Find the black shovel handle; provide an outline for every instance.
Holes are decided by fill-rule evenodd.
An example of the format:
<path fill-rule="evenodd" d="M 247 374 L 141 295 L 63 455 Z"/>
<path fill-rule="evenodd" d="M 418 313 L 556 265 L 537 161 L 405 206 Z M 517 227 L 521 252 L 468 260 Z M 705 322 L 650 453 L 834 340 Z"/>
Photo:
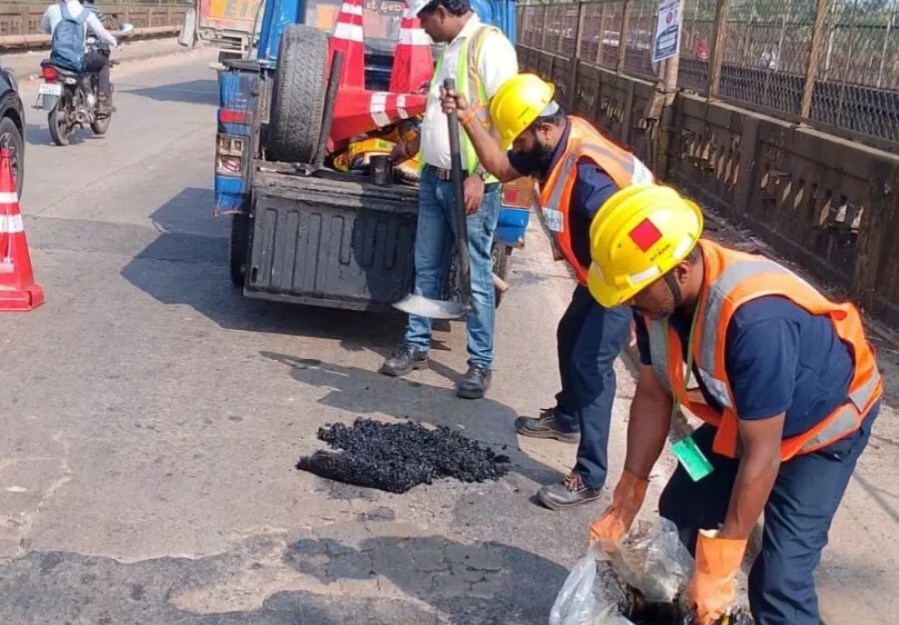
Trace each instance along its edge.
<path fill-rule="evenodd" d="M 465 308 L 471 308 L 471 277 L 467 222 L 464 194 L 464 173 L 462 159 L 459 121 L 454 110 L 447 115 L 451 161 L 451 178 L 455 207 L 454 213 L 457 251 L 459 262 L 458 280 L 461 288 L 462 304 Z M 444 87 L 447 91 L 455 89 L 455 79 L 447 78 L 444 82 Z"/>

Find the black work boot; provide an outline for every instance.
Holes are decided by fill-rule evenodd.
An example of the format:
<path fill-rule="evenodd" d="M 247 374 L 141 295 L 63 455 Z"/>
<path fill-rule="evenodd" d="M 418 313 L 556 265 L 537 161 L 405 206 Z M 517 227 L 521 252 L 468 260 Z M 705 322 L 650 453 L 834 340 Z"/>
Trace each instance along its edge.
<path fill-rule="evenodd" d="M 492 372 L 487 368 L 475 365 L 471 365 L 466 373 L 457 385 L 457 396 L 462 398 L 471 399 L 481 399 L 490 386 L 492 378 Z"/>
<path fill-rule="evenodd" d="M 386 359 L 381 368 L 380 372 L 386 375 L 394 377 L 404 376 L 414 370 L 429 368 L 429 361 L 428 352 L 413 346 L 404 345 L 396 350 L 391 356 Z"/>
<path fill-rule="evenodd" d="M 581 476 L 573 472 L 567 476 L 563 482 L 541 488 L 537 494 L 538 500 L 549 509 L 559 511 L 579 506 L 598 499 L 603 489 L 594 489 L 586 487 Z"/>
<path fill-rule="evenodd" d="M 567 430 L 563 427 L 556 414 L 556 408 L 542 409 L 538 418 L 526 417 L 518 417 L 514 424 L 516 432 L 522 436 L 547 439 L 554 439 L 562 442 L 575 444 L 579 442 L 580 434 L 576 431 Z"/>

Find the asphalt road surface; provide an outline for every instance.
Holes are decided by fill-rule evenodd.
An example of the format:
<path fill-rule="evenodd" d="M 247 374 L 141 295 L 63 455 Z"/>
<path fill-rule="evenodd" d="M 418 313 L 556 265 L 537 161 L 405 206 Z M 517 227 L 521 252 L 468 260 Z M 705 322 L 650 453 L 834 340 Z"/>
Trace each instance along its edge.
<path fill-rule="evenodd" d="M 383 623 L 542 624 L 568 570 L 585 551 L 587 527 L 608 500 L 563 515 L 542 509 L 531 500 L 539 485 L 560 479 L 573 459 L 573 447 L 547 441 L 518 441 L 511 430 L 513 418 L 552 405 L 558 382 L 554 329 L 573 287 L 565 269 L 550 259 L 546 241 L 533 220 L 526 249 L 513 255 L 512 287 L 499 310 L 495 385 L 485 401 L 457 400 L 452 383 L 465 369 L 464 333 L 458 324 L 436 335 L 433 369 L 393 380 L 375 373 L 384 356 L 401 337 L 403 319 L 250 301 L 230 286 L 227 268 L 227 220 L 211 217 L 216 88 L 211 52 L 192 53 L 124 64 L 113 71 L 118 109 L 106 138 L 84 138 L 68 148 L 52 147 L 42 113 L 28 109 L 25 187 L 22 205 L 35 271 L 48 302 L 33 312 L 0 316 L 0 355 L 4 377 L 0 414 L 0 622 L 12 625 L 370 625 Z M 391 420 L 408 417 L 453 427 L 512 456 L 513 470 L 499 482 L 471 485 L 442 481 L 398 496 L 331 483 L 293 469 L 297 457 L 319 448 L 318 426 L 361 416 Z M 885 589 L 897 587 L 895 426 L 890 426 L 849 496 L 851 507 L 839 516 L 823 584 L 827 610 L 849 610 L 828 623 L 885 622 L 899 605 Z M 630 372 L 621 361 L 614 419 L 612 481 L 621 467 L 627 404 L 634 390 Z M 25 82 L 23 100 L 32 103 L 37 86 Z M 672 467 L 668 457 L 659 468 L 659 479 Z M 652 493 L 644 512 L 655 510 Z"/>

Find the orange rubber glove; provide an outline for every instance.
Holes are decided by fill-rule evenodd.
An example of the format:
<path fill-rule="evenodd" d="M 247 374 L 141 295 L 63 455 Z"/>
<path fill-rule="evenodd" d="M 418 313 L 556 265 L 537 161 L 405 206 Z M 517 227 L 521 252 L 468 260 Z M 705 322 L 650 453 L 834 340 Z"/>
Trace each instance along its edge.
<path fill-rule="evenodd" d="M 696 610 L 696 625 L 711 625 L 727 613 L 736 601 L 736 589 L 735 576 L 739 569 L 749 540 L 743 539 L 719 539 L 717 530 L 701 530 L 696 547 L 695 570 L 688 589 L 690 605 Z"/>
<path fill-rule="evenodd" d="M 591 525 L 589 532 L 589 544 L 599 540 L 607 541 L 616 545 L 630 528 L 644 501 L 648 485 L 648 480 L 639 478 L 625 469 L 614 491 L 611 505 L 596 522 Z"/>

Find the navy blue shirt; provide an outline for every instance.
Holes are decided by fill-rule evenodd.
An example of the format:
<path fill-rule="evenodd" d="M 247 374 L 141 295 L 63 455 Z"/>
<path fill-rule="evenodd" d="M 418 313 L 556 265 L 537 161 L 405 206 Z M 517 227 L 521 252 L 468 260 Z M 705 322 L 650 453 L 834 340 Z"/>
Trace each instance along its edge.
<path fill-rule="evenodd" d="M 847 399 L 849 386 L 853 372 L 853 363 L 849 347 L 840 340 L 828 318 L 811 314 L 787 299 L 777 296 L 767 296 L 748 302 L 737 309 L 728 326 L 725 347 L 725 366 L 731 386 L 738 417 L 749 421 L 773 417 L 785 412 L 784 438 L 803 433 L 819 423 Z M 680 312 L 669 318 L 670 327 L 679 334 L 686 361 L 691 320 Z M 648 334 L 642 321 L 637 314 L 637 339 L 642 364 L 651 365 Z M 698 376 L 694 363 L 690 386 L 698 384 L 707 403 L 719 411 L 722 407 L 711 395 Z"/>
<path fill-rule="evenodd" d="M 591 264 L 589 236 L 589 227 L 600 207 L 619 189 L 613 180 L 590 159 L 585 158 L 578 161 L 577 179 L 573 188 L 567 226 L 571 235 L 573 252 L 579 263 L 585 267 Z M 523 153 L 511 151 L 507 154 L 510 164 L 520 175 L 533 177 L 543 184 L 551 171 L 561 158 L 567 146 L 570 133 L 570 123 L 567 123 L 560 141 L 554 150 L 551 159 L 542 160 Z"/>

